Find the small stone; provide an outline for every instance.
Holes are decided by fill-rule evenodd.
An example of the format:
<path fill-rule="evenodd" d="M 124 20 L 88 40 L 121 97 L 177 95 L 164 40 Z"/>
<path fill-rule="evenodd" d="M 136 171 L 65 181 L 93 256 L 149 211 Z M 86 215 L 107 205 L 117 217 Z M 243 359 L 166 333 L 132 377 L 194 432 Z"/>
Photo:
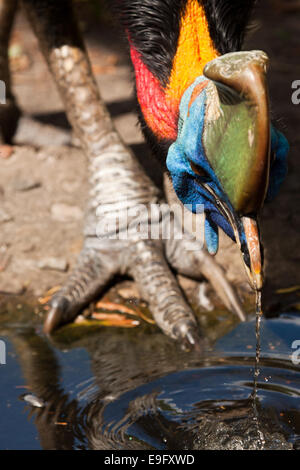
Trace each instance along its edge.
<path fill-rule="evenodd" d="M 3 275 L 3 279 L 1 276 L 0 279 L 0 294 L 7 295 L 11 295 L 16 296 L 21 295 L 25 292 L 26 288 L 23 283 L 17 280 L 13 279 L 9 279 Z"/>
<path fill-rule="evenodd" d="M 52 270 L 64 272 L 68 270 L 68 264 L 66 260 L 62 258 L 58 258 L 50 257 L 52 258 L 47 258 L 40 260 L 37 264 L 38 268 L 44 270 Z"/>
<path fill-rule="evenodd" d="M 3 209 L 0 208 L 0 224 L 3 223 L 8 222 L 13 220 L 13 217 Z"/>
<path fill-rule="evenodd" d="M 20 399 L 26 402 L 32 406 L 35 407 L 41 408 L 45 407 L 45 403 L 43 400 L 36 396 L 35 395 L 26 393 L 26 394 L 21 395 Z"/>
<path fill-rule="evenodd" d="M 51 215 L 54 220 L 60 221 L 62 222 L 74 220 L 81 220 L 83 216 L 83 213 L 81 209 L 77 206 L 73 206 L 62 203 L 57 203 L 51 206 Z"/>

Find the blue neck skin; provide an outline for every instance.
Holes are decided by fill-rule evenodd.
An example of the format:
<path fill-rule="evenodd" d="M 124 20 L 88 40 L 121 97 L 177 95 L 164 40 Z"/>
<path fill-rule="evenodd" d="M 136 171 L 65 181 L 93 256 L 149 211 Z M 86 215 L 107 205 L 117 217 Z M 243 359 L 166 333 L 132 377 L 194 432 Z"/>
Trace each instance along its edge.
<path fill-rule="evenodd" d="M 201 184 L 205 183 L 228 208 L 238 222 L 239 220 L 227 196 L 223 191 L 220 183 L 206 157 L 202 142 L 207 98 L 206 88 L 199 94 L 190 106 L 191 96 L 196 85 L 208 79 L 200 75 L 185 92 L 181 101 L 179 111 L 178 134 L 176 141 L 170 146 L 166 163 L 172 178 L 174 190 L 182 203 L 195 213 L 202 211 L 203 207 L 206 215 L 205 226 L 205 238 L 208 251 L 214 255 L 218 249 L 218 226 L 232 239 L 236 240 L 232 227 L 216 205 L 216 200 Z M 275 156 L 270 173 L 270 182 L 266 200 L 272 200 L 278 192 L 287 171 L 287 156 L 289 145 L 282 133 L 271 127 L 271 150 Z M 201 167 L 207 176 L 200 176 L 192 170 L 191 163 Z M 239 235 L 241 244 L 246 243 L 243 227 L 239 224 Z"/>

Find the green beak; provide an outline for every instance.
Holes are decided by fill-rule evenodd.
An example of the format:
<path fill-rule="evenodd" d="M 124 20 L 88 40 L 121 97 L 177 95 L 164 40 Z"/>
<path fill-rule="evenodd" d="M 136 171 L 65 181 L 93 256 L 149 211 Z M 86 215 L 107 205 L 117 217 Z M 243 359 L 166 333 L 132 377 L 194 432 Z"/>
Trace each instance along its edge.
<path fill-rule="evenodd" d="M 270 164 L 270 125 L 269 102 L 266 78 L 268 59 L 267 55 L 261 51 L 251 51 L 226 54 L 208 63 L 204 70 L 204 75 L 211 80 L 207 88 L 207 101 L 203 139 L 203 144 L 206 156 L 235 212 L 232 223 L 237 239 L 237 227 L 234 221 L 239 220 L 246 239 L 246 248 L 239 239 L 241 250 L 247 250 L 248 265 L 246 269 L 252 286 L 261 290 L 262 282 L 261 250 L 258 229 L 256 218 L 263 204 L 267 192 Z"/>
<path fill-rule="evenodd" d="M 269 103 L 266 79 L 266 74 L 268 59 L 265 53 L 260 51 L 229 53 L 208 63 L 204 70 L 204 75 L 212 81 L 209 91 L 211 95 L 208 99 L 203 140 L 206 156 L 220 182 L 234 209 L 243 215 L 257 213 L 263 204 L 267 189 L 270 163 L 270 130 Z"/>

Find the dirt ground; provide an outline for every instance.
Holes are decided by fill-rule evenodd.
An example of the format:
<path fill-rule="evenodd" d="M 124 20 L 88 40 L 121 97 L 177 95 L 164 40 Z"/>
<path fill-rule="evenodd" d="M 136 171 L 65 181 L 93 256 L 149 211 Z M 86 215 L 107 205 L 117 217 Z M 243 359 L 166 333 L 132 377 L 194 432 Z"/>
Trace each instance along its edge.
<path fill-rule="evenodd" d="M 88 192 L 86 160 L 80 149 L 73 145 L 72 135 L 57 91 L 38 48 L 37 42 L 23 16 L 19 14 L 15 26 L 10 50 L 12 58 L 14 90 L 19 103 L 25 114 L 19 125 L 12 154 L 9 158 L 0 158 L 0 292 L 3 301 L 10 295 L 41 297 L 50 287 L 62 284 L 74 264 L 82 243 L 83 214 Z M 300 106 L 294 105 L 291 100 L 293 80 L 300 80 L 300 42 L 299 38 L 300 12 L 284 13 L 274 10 L 272 0 L 263 2 L 255 17 L 255 30 L 247 41 L 247 49 L 265 49 L 271 60 L 269 79 L 273 115 L 278 127 L 283 129 L 291 145 L 289 160 L 289 174 L 280 195 L 275 201 L 264 208 L 261 217 L 261 225 L 266 257 L 266 294 L 274 305 L 277 301 L 274 293 L 276 289 L 300 284 L 300 272 L 298 268 L 300 257 L 299 247 L 300 217 L 299 194 L 300 163 L 298 154 L 300 149 Z M 137 124 L 133 94 L 132 73 L 126 50 L 122 41 L 111 27 L 101 25 L 97 27 L 84 24 L 84 33 L 91 60 L 101 93 L 113 116 L 116 126 L 127 143 L 131 145 L 144 166 L 156 183 L 161 184 L 161 173 L 158 165 L 154 164 Z M 242 290 L 247 289 L 245 276 L 237 248 L 224 235 L 217 259 L 225 268 L 228 278 Z"/>

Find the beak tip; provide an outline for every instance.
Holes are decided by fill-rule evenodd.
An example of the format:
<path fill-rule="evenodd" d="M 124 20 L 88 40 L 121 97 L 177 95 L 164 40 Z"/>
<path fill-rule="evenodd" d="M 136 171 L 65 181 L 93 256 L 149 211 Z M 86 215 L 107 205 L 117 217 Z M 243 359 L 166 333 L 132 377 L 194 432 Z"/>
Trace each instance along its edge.
<path fill-rule="evenodd" d="M 246 269 L 249 279 L 251 285 L 254 290 L 258 291 L 262 290 L 263 284 L 263 265 L 261 253 L 261 246 L 259 232 L 256 220 L 252 219 L 248 217 L 243 217 L 242 221 L 246 238 L 247 246 L 248 251 L 250 259 L 250 266 L 248 267 L 245 262 Z"/>
<path fill-rule="evenodd" d="M 263 287 L 263 277 L 262 273 L 258 273 L 252 272 L 251 275 L 251 283 L 255 291 L 261 291 Z"/>

